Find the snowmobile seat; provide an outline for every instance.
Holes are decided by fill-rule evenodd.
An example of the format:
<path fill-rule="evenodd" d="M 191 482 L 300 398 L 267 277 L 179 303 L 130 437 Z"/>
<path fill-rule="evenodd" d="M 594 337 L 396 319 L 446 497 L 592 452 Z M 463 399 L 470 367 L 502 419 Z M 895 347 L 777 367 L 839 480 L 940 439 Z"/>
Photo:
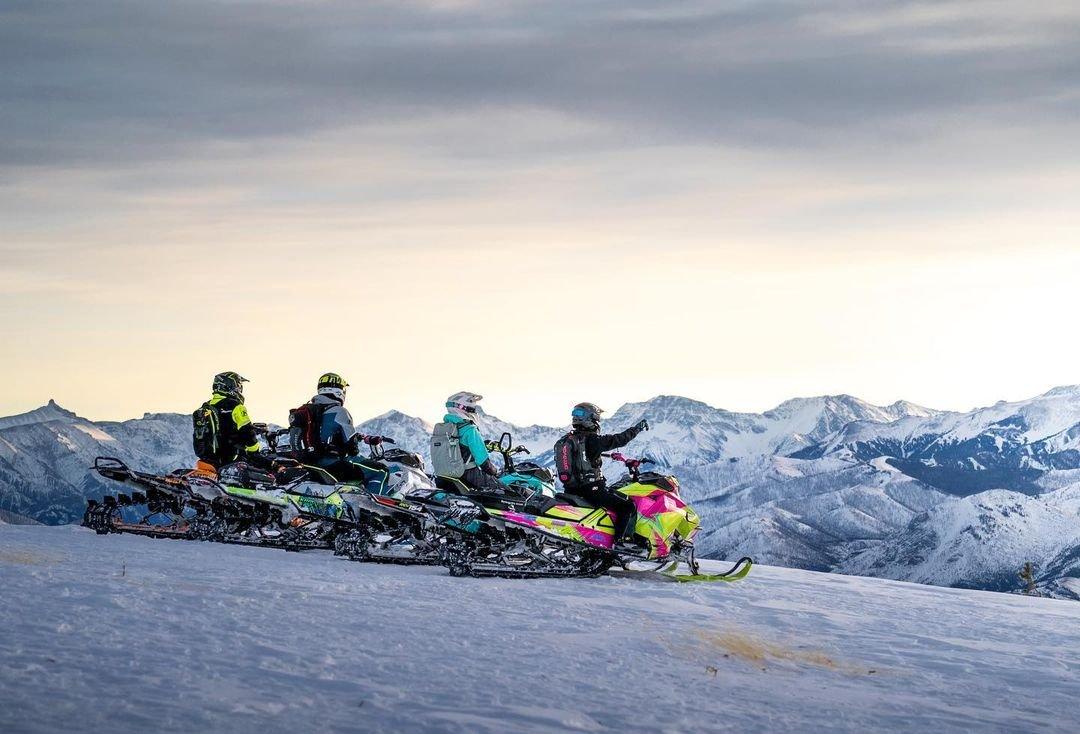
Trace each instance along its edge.
<path fill-rule="evenodd" d="M 595 505 L 576 494 L 564 492 L 559 492 L 551 501 L 549 507 L 560 504 L 569 504 L 577 507 L 589 509 L 595 509 Z"/>
<path fill-rule="evenodd" d="M 286 485 L 301 479 L 309 478 L 309 472 L 304 466 L 297 466 L 280 470 L 277 475 L 278 484 Z"/>
<path fill-rule="evenodd" d="M 436 487 L 444 491 L 455 494 L 464 495 L 469 493 L 469 488 L 459 479 L 442 476 L 436 476 L 435 481 Z"/>
<path fill-rule="evenodd" d="M 531 514 L 544 514 L 547 510 L 556 505 L 561 504 L 554 498 L 538 494 L 530 497 L 523 507 L 524 511 Z"/>

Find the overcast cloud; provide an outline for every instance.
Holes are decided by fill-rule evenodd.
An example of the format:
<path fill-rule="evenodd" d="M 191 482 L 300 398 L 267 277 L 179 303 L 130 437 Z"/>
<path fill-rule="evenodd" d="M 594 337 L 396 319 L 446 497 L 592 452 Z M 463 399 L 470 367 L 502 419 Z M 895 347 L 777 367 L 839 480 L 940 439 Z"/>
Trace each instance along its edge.
<path fill-rule="evenodd" d="M 1041 355 L 1034 370 L 1017 353 L 1009 376 L 986 374 L 982 383 L 958 378 L 992 357 L 981 349 L 1003 329 L 1046 328 L 1038 343 L 1053 342 L 1053 323 L 1024 315 L 1024 308 L 1056 309 L 1064 297 L 1049 282 L 1066 286 L 1080 231 L 1080 4 L 1049 1 L 643 2 L 639 0 L 512 2 L 212 2 L 201 0 L 7 0 L 0 9 L 0 335 L 21 349 L 0 368 L 0 382 L 32 371 L 37 382 L 0 396 L 0 409 L 41 401 L 58 379 L 75 395 L 97 395 L 106 415 L 124 417 L 104 381 L 130 386 L 141 378 L 110 342 L 161 337 L 156 357 L 163 360 L 173 339 L 228 338 L 220 313 L 238 299 L 263 305 L 244 314 L 248 330 L 314 329 L 335 340 L 331 324 L 287 324 L 279 306 L 322 288 L 394 304 L 401 319 L 427 324 L 437 295 L 468 282 L 467 322 L 513 304 L 530 304 L 531 330 L 549 335 L 565 325 L 562 311 L 539 305 L 585 292 L 605 309 L 596 321 L 630 320 L 697 347 L 662 374 L 597 357 L 598 376 L 574 384 L 613 401 L 678 390 L 734 407 L 762 409 L 792 394 L 842 390 L 885 399 L 908 398 L 950 407 L 1002 396 L 1001 384 L 1018 396 L 1068 375 L 1054 369 L 1080 353 Z M 561 357 L 548 355 L 514 384 L 497 382 L 523 366 L 489 361 L 478 379 L 513 393 L 522 380 L 563 386 Z M 918 327 L 945 314 L 966 315 L 966 342 L 927 343 Z M 420 365 L 385 396 L 383 407 L 409 407 L 427 373 Z M 773 337 L 798 319 L 800 363 L 777 372 L 790 347 Z M 889 295 L 893 284 L 970 278 L 967 286 Z M 986 319 L 983 299 L 1018 298 L 1009 325 Z M 185 408 L 195 369 L 175 372 L 176 394 L 158 408 Z M 424 336 L 425 346 L 451 348 L 455 328 L 450 323 Z M 718 366 L 718 330 L 743 360 Z M 414 279 L 406 305 L 392 286 L 408 267 Z M 207 269 L 232 266 L 244 274 L 234 280 L 207 280 Z M 58 353 L 89 360 L 75 376 L 61 368 Z M 640 289 L 667 306 L 619 300 Z M 216 371 L 222 355 L 208 353 L 198 369 Z M 956 369 L 954 385 L 939 384 L 948 359 Z M 127 391 L 133 411 L 148 406 L 146 396 Z M 519 405 L 523 420 L 550 400 Z M 342 372 L 364 351 L 339 353 Z M 234 365 L 255 355 L 235 344 Z M 302 379 L 303 364 L 279 380 Z M 674 319 L 687 311 L 704 321 Z"/>
<path fill-rule="evenodd" d="M 0 98 L 0 158 L 6 165 L 104 165 L 193 154 L 191 148 L 224 140 L 305 136 L 360 124 L 424 120 L 494 108 L 520 108 L 553 112 L 602 126 L 612 146 L 692 142 L 754 148 L 829 147 L 924 139 L 964 125 L 1045 127 L 1074 132 L 1080 106 L 1080 6 L 1066 2 L 757 2 L 707 3 L 579 2 L 372 3 L 126 2 L 7 2 L 0 11 Z M 487 140 L 457 141 L 476 153 L 511 158 L 520 153 L 511 143 Z"/>

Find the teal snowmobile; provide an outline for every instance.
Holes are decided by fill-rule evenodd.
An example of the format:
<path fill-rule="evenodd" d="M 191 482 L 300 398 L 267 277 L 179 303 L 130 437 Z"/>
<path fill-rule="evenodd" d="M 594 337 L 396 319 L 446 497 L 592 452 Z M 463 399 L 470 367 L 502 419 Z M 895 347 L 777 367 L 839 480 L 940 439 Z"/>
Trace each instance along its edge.
<path fill-rule="evenodd" d="M 460 481 L 438 476 L 435 481 L 422 472 L 419 459 L 402 467 L 401 456 L 372 445 L 372 460 L 383 464 L 389 469 L 391 478 L 386 491 L 350 495 L 345 499 L 357 516 L 367 515 L 363 523 L 338 536 L 335 548 L 338 553 L 354 560 L 428 564 L 444 563 L 446 537 L 457 532 L 473 532 L 480 526 L 468 518 L 462 522 L 462 515 L 472 513 L 473 501 L 465 498 L 478 496 L 475 491 Z M 550 497 L 555 495 L 553 475 L 545 468 L 532 462 L 515 463 L 514 456 L 529 452 L 524 446 L 513 447 L 511 435 L 507 433 L 497 442 L 488 442 L 488 449 L 503 456 L 503 469 L 498 480 L 508 488 L 502 499 L 511 504 L 522 505 L 531 498 Z"/>

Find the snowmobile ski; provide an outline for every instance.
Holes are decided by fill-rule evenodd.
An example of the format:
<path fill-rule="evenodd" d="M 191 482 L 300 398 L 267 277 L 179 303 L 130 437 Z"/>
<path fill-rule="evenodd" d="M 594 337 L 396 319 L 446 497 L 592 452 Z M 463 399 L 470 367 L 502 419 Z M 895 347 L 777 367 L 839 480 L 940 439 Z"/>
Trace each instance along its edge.
<path fill-rule="evenodd" d="M 703 582 L 734 582 L 745 578 L 751 571 L 753 564 L 752 558 L 742 557 L 728 571 L 718 574 L 705 574 L 701 573 L 681 574 L 677 573 L 678 561 L 659 569 L 638 571 L 627 569 L 613 569 L 608 573 L 614 577 L 682 583 Z"/>

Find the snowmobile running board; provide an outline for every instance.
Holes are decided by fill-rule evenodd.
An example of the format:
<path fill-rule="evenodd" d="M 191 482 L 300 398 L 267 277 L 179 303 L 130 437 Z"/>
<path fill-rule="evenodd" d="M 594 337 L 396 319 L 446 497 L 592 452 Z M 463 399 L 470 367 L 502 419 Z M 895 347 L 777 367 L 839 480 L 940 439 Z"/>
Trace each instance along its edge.
<path fill-rule="evenodd" d="M 745 578 L 750 572 L 753 565 L 752 559 L 748 557 L 742 557 L 728 571 L 718 574 L 678 574 L 672 566 L 654 570 L 639 571 L 616 569 L 609 571 L 610 575 L 614 577 L 682 583 L 697 582 L 734 582 Z"/>
<path fill-rule="evenodd" d="M 533 579 L 548 578 L 572 579 L 579 578 L 596 578 L 602 576 L 605 571 L 555 570 L 542 571 L 530 570 L 515 571 L 501 566 L 486 566 L 481 563 L 470 567 L 465 575 L 477 578 Z"/>

